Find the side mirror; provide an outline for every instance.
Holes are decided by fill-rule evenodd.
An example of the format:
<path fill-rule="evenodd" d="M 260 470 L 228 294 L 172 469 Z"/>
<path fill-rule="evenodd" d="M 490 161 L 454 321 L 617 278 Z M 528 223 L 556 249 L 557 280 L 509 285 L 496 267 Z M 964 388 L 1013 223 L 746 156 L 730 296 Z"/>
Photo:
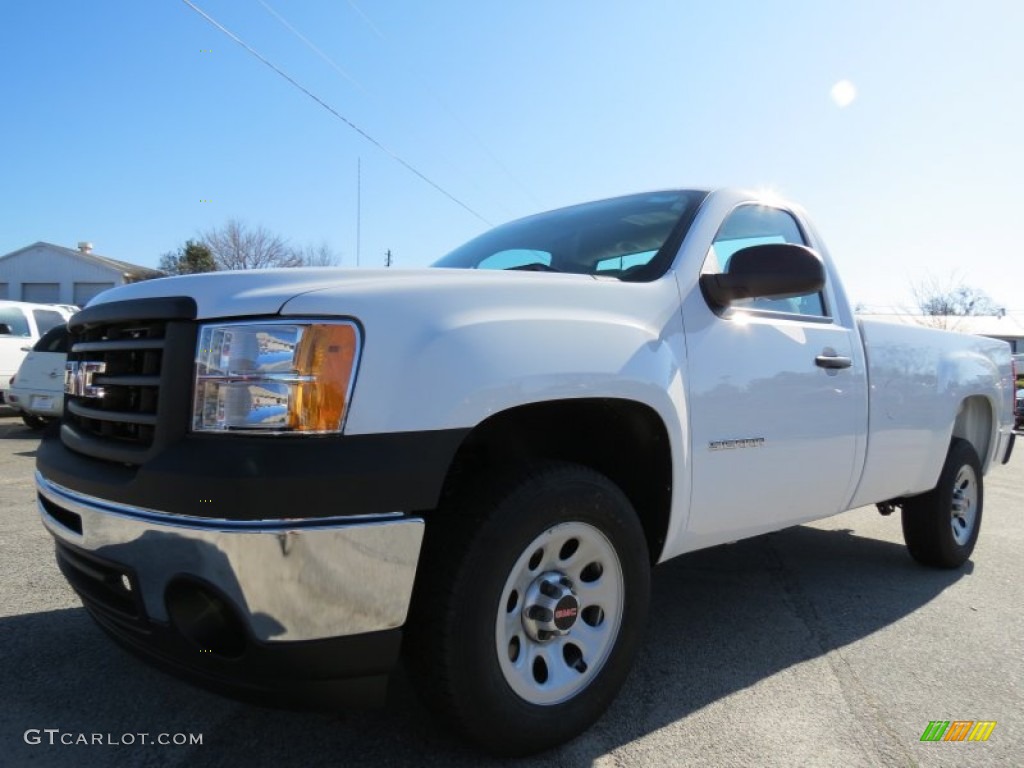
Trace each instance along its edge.
<path fill-rule="evenodd" d="M 705 274 L 700 277 L 700 286 L 708 303 L 725 309 L 733 300 L 751 298 L 765 298 L 780 299 L 800 296 L 821 291 L 825 282 L 825 271 L 820 257 L 810 248 L 796 244 L 775 243 L 751 246 L 737 251 L 730 260 L 727 271 L 721 274 Z"/>
<path fill-rule="evenodd" d="M 5 323 L 0 323 L 0 335 L 11 335 L 12 333 L 11 329 L 9 325 Z"/>

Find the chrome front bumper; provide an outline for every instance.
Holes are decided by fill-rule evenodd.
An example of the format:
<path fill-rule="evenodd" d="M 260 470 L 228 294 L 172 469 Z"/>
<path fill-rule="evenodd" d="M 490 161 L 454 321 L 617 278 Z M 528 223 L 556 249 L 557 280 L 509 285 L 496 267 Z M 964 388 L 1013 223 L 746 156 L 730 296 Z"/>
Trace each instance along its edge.
<path fill-rule="evenodd" d="M 405 623 L 424 529 L 423 519 L 396 513 L 360 517 L 250 521 L 229 521 L 174 515 L 112 503 L 78 493 L 49 481 L 37 471 L 38 506 L 44 525 L 58 541 L 124 569 L 121 581 L 125 599 L 140 600 L 148 619 L 169 624 L 166 594 L 171 582 L 185 578 L 211 586 L 231 604 L 254 639 L 261 642 L 317 640 L 397 628 Z"/>

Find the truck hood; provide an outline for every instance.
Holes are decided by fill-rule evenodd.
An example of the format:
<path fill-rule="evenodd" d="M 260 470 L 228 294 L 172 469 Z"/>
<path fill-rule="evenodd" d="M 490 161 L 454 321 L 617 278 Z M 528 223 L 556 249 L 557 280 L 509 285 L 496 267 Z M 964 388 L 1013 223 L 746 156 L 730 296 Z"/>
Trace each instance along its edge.
<path fill-rule="evenodd" d="M 154 279 L 115 288 L 102 293 L 90 305 L 134 299 L 173 296 L 189 296 L 196 301 L 199 319 L 267 315 L 281 313 L 289 302 L 307 294 L 329 294 L 332 299 L 368 299 L 385 300 L 389 296 L 399 297 L 449 291 L 517 289 L 599 282 L 619 282 L 611 278 L 596 278 L 588 275 L 534 272 L 453 269 L 409 269 L 288 268 L 244 271 L 230 271 Z"/>

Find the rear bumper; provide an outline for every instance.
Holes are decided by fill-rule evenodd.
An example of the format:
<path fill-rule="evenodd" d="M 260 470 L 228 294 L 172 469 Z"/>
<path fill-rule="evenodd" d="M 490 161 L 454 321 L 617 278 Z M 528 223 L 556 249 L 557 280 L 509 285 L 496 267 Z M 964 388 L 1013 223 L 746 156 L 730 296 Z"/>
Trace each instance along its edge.
<path fill-rule="evenodd" d="M 123 645 L 177 675 L 222 692 L 265 703 L 298 706 L 373 705 L 382 702 L 389 670 L 396 664 L 423 533 L 423 519 L 396 513 L 363 517 L 257 521 L 232 521 L 180 516 L 103 501 L 59 486 L 37 472 L 38 504 L 43 523 L 56 540 L 58 565 L 99 625 Z"/>
<path fill-rule="evenodd" d="M 23 389 L 16 386 L 8 390 L 6 396 L 7 403 L 24 413 L 52 419 L 59 418 L 63 407 L 63 392 L 57 392 Z"/>

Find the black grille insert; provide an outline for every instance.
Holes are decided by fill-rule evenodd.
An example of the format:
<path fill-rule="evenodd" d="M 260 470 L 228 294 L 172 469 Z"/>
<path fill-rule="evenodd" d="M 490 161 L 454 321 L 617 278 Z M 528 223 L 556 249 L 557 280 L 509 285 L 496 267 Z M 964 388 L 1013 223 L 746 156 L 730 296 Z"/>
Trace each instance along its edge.
<path fill-rule="evenodd" d="M 81 552 L 58 541 L 56 548 L 57 563 L 62 573 L 88 607 L 102 611 L 111 617 L 130 622 L 137 622 L 145 617 L 138 591 L 138 585 L 133 573 L 124 567 Z"/>
<path fill-rule="evenodd" d="M 97 459 L 129 466 L 140 466 L 185 434 L 189 418 L 192 369 L 195 357 L 196 305 L 189 297 L 165 297 L 101 303 L 78 312 L 69 320 L 70 346 L 66 375 L 66 404 L 61 434 L 62 443 L 71 451 Z"/>
<path fill-rule="evenodd" d="M 167 325 L 165 321 L 124 321 L 84 327 L 74 338 L 68 358 L 71 373 L 77 366 L 90 371 L 67 397 L 65 418 L 79 433 L 144 449 L 152 445 L 158 414 L 160 383 Z"/>

